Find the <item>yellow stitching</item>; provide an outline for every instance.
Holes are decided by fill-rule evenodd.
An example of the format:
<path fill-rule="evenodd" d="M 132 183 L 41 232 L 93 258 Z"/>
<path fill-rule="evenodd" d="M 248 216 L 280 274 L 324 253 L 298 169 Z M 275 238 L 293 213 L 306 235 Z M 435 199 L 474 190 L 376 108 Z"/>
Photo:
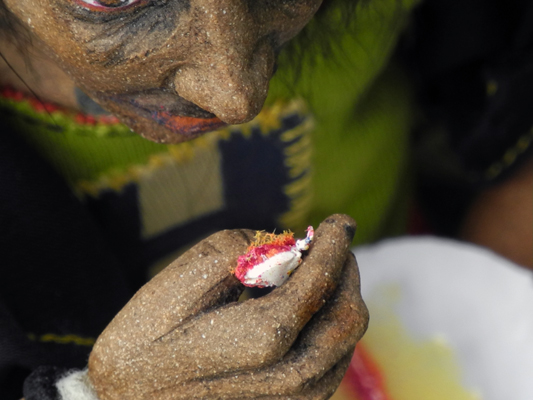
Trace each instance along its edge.
<path fill-rule="evenodd" d="M 232 131 L 237 132 L 246 138 L 250 138 L 252 130 L 258 127 L 262 135 L 268 135 L 281 127 L 281 122 L 284 117 L 294 114 L 300 116 L 304 116 L 307 112 L 307 108 L 304 101 L 300 99 L 294 99 L 288 102 L 283 100 L 278 100 L 271 105 L 264 108 L 258 116 L 251 121 L 243 124 L 227 127 L 218 131 L 220 139 L 229 140 L 231 136 Z"/>
<path fill-rule="evenodd" d="M 84 338 L 73 334 L 63 335 L 52 334 L 52 333 L 42 335 L 37 337 L 35 334 L 30 333 L 26 336 L 33 341 L 46 342 L 44 343 L 51 342 L 59 344 L 74 344 L 82 346 L 93 346 L 95 342 L 95 338 Z"/>
<path fill-rule="evenodd" d="M 284 190 L 286 194 L 293 198 L 295 198 L 305 192 L 312 182 L 312 177 L 310 173 L 308 173 L 296 180 L 285 186 Z"/>
<path fill-rule="evenodd" d="M 239 126 L 235 127 L 234 131 L 243 136 L 244 138 L 249 139 L 252 137 L 252 129 L 256 127 L 256 124 L 247 123 Z"/>
<path fill-rule="evenodd" d="M 301 139 L 297 141 L 285 149 L 287 155 L 290 156 L 295 155 L 303 151 L 306 151 L 311 145 L 311 140 L 310 135 L 306 135 L 299 138 Z"/>
<path fill-rule="evenodd" d="M 295 178 L 302 174 L 306 170 L 311 166 L 311 161 L 312 155 L 310 149 L 309 150 L 301 152 L 286 159 L 285 164 L 290 168 L 289 175 L 291 178 Z"/>
<path fill-rule="evenodd" d="M 179 164 L 184 164 L 190 162 L 194 158 L 195 154 L 195 149 L 188 143 L 183 143 L 180 145 L 172 145 L 168 147 L 169 153 L 175 161 Z"/>
<path fill-rule="evenodd" d="M 281 121 L 283 116 L 287 115 L 288 108 L 287 105 L 280 101 L 273 104 L 271 108 L 263 115 L 258 119 L 261 129 L 264 132 L 280 129 L 281 125 Z"/>
<path fill-rule="evenodd" d="M 486 170 L 485 175 L 485 179 L 490 180 L 494 179 L 500 175 L 504 170 L 512 165 L 516 160 L 518 156 L 526 151 L 529 147 L 533 141 L 533 128 L 531 128 L 530 131 L 523 135 L 517 140 L 516 144 L 507 150 L 504 154 L 501 160 L 494 163 Z"/>
<path fill-rule="evenodd" d="M 301 197 L 295 199 L 291 199 L 291 210 L 287 212 L 280 217 L 280 221 L 284 226 L 297 227 L 303 227 L 303 223 L 307 218 L 310 209 L 312 204 L 312 192 L 309 188 Z"/>
<path fill-rule="evenodd" d="M 290 200 L 289 210 L 279 218 L 280 223 L 285 227 L 300 228 L 303 224 L 311 208 L 312 202 L 312 177 L 311 168 L 312 144 L 311 133 L 315 125 L 312 117 L 302 114 L 306 108 L 303 102 L 296 101 L 291 104 L 292 111 L 305 118 L 301 124 L 292 129 L 282 133 L 280 138 L 284 143 L 296 141 L 284 149 L 285 160 L 285 164 L 289 169 L 288 174 L 291 179 L 301 177 L 283 187 L 284 191 Z"/>
<path fill-rule="evenodd" d="M 218 129 L 217 133 L 220 140 L 223 140 L 228 141 L 231 137 L 232 134 L 230 129 L 226 128 L 223 128 L 219 130 Z"/>
<path fill-rule="evenodd" d="M 486 92 L 488 96 L 492 96 L 495 95 L 498 90 L 498 82 L 494 80 L 491 80 L 487 82 L 486 88 Z"/>
<path fill-rule="evenodd" d="M 132 182 L 138 182 L 140 178 L 149 174 L 154 171 L 173 163 L 184 164 L 191 161 L 199 151 L 204 151 L 212 146 L 216 146 L 218 139 L 217 132 L 212 132 L 207 134 L 208 138 L 199 138 L 189 142 L 183 143 L 179 146 L 171 145 L 167 147 L 168 152 L 154 154 L 149 157 L 146 165 L 132 165 L 122 172 L 118 171 L 115 172 L 111 171 L 107 174 L 94 181 L 83 180 L 77 183 L 75 190 L 79 196 L 87 195 L 97 198 L 103 190 L 110 188 L 118 192 L 125 186 Z"/>
<path fill-rule="evenodd" d="M 282 141 L 287 142 L 291 141 L 304 134 L 314 128 L 314 121 L 312 117 L 307 117 L 301 124 L 296 127 L 292 129 L 282 133 L 281 138 Z"/>

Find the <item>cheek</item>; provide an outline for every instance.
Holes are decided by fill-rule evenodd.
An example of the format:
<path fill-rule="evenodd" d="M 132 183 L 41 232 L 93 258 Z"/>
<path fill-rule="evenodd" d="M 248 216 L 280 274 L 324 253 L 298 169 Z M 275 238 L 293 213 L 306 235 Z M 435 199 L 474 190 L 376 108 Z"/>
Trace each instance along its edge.
<path fill-rule="evenodd" d="M 158 85 L 162 78 L 154 72 L 158 70 L 166 71 L 165 60 L 158 60 L 151 57 L 149 63 L 144 55 L 150 48 L 141 44 L 136 48 L 140 41 L 126 41 L 130 46 L 135 48 L 121 61 L 120 65 L 113 65 L 113 49 L 117 47 L 116 41 L 110 40 L 106 32 L 107 25 L 85 24 L 64 11 L 61 6 L 71 0 L 3 0 L 6 6 L 29 31 L 32 38 L 32 44 L 40 50 L 71 76 L 78 85 L 88 92 L 134 90 Z"/>
<path fill-rule="evenodd" d="M 19 20 L 29 31 L 32 45 L 39 50 L 46 56 L 54 60 L 59 64 L 61 68 L 66 69 L 70 74 L 75 69 L 74 66 L 82 64 L 83 56 L 80 51 L 80 40 L 75 40 L 70 29 L 70 20 L 59 17 L 54 3 L 50 0 L 3 0 L 6 6 Z"/>
<path fill-rule="evenodd" d="M 5 7 L 18 18 L 21 23 L 25 26 L 34 34 L 36 30 L 40 30 L 46 22 L 53 14 L 53 8 L 48 0 L 38 1 L 40 0 L 3 0 Z"/>

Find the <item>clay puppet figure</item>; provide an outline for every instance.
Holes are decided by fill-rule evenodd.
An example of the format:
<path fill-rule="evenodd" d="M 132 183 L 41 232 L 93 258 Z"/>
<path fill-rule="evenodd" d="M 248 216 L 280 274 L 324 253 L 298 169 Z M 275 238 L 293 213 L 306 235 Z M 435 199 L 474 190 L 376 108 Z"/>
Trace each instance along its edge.
<path fill-rule="evenodd" d="M 236 303 L 243 287 L 230 272 L 251 242 L 253 233 L 244 230 L 224 231 L 202 241 L 158 275 L 128 303 L 97 340 L 90 357 L 88 369 L 72 372 L 42 365 L 29 344 L 28 364 L 37 369 L 26 380 L 24 392 L 27 399 L 79 400 L 229 398 L 328 399 L 335 390 L 349 362 L 356 343 L 367 328 L 368 314 L 360 296 L 357 264 L 349 250 L 356 222 L 342 214 L 327 219 L 317 230 L 312 249 L 287 283 L 261 299 Z M 27 91 L 26 85 L 44 100 L 75 109 L 82 109 L 75 95 L 78 88 L 137 133 L 155 142 L 175 143 L 187 140 L 225 124 L 236 124 L 251 120 L 261 110 L 281 47 L 302 29 L 320 7 L 321 0 L 0 0 L 0 50 L 7 63 L 1 65 L 0 84 Z M 18 343 L 6 341 L 9 351 L 1 354 L 16 354 Z M 94 311 L 94 299 L 87 298 L 88 310 Z"/>

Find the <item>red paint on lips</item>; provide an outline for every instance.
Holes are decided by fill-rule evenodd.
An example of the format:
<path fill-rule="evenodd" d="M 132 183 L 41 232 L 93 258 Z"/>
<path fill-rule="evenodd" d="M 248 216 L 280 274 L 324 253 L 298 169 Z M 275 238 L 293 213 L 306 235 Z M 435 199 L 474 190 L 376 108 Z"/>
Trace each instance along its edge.
<path fill-rule="evenodd" d="M 160 124 L 173 131 L 186 136 L 193 136 L 215 130 L 227 125 L 225 122 L 216 117 L 210 118 L 202 118 L 183 116 L 179 116 L 173 115 L 165 111 L 161 111 L 152 113 L 152 117 Z"/>

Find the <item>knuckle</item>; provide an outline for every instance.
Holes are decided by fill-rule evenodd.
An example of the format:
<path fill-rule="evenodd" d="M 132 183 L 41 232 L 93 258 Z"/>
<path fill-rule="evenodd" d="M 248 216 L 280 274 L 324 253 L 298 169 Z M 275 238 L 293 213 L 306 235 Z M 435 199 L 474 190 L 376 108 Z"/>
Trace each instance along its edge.
<path fill-rule="evenodd" d="M 275 321 L 270 320 L 258 327 L 254 336 L 255 341 L 254 346 L 261 363 L 267 365 L 276 363 L 283 357 L 290 348 L 296 336 L 290 327 Z"/>

